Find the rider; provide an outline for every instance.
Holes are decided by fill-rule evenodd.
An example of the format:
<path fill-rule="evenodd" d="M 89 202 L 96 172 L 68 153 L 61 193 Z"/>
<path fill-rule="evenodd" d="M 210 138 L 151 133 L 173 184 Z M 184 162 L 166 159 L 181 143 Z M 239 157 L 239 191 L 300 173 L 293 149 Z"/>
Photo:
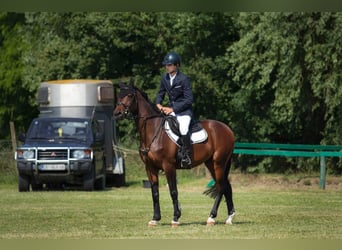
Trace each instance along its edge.
<path fill-rule="evenodd" d="M 178 120 L 181 137 L 180 137 L 182 144 L 182 154 L 181 167 L 189 167 L 191 164 L 191 146 L 189 126 L 193 115 L 192 105 L 193 101 L 193 95 L 191 83 L 188 77 L 179 71 L 181 60 L 180 56 L 176 52 L 171 52 L 166 55 L 162 63 L 166 68 L 166 73 L 163 74 L 161 79 L 159 91 L 157 95 L 156 102 L 157 108 L 167 115 L 171 115 L 176 116 L 177 120 Z M 166 93 L 168 94 L 170 107 L 160 105 L 164 99 Z"/>

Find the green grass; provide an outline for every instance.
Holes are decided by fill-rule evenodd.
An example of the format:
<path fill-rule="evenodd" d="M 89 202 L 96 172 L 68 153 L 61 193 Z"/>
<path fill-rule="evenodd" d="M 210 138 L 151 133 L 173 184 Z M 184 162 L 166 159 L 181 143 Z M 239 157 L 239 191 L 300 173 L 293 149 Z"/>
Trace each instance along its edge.
<path fill-rule="evenodd" d="M 16 185 L 2 185 L 0 192 L 0 239 L 144 239 L 148 238 L 155 239 L 342 239 L 342 190 L 321 190 L 317 187 L 310 187 L 305 189 L 276 187 L 273 183 L 274 189 L 256 185 L 250 186 L 241 184 L 237 179 L 240 175 L 233 175 L 234 198 L 237 215 L 233 225 L 225 225 L 226 211 L 225 205 L 221 204 L 216 226 L 206 226 L 205 222 L 214 200 L 201 194 L 208 180 L 204 178 L 199 178 L 179 184 L 179 197 L 182 209 L 181 225 L 177 228 L 170 227 L 173 212 L 172 205 L 166 185 L 162 185 L 160 194 L 162 214 L 162 219 L 157 227 L 151 228 L 147 227 L 147 223 L 152 217 L 152 208 L 150 190 L 144 188 L 140 185 L 134 185 L 123 188 L 115 188 L 100 192 L 66 191 L 50 191 L 18 193 Z"/>
<path fill-rule="evenodd" d="M 210 179 L 205 178 L 205 172 L 203 167 L 191 170 L 184 170 L 178 171 L 178 182 L 179 198 L 182 210 L 181 225 L 177 228 L 172 228 L 170 224 L 173 212 L 172 204 L 164 175 L 160 174 L 160 192 L 162 219 L 157 227 L 151 228 L 146 226 L 152 215 L 152 205 L 150 189 L 142 188 L 142 180 L 146 178 L 145 171 L 139 158 L 133 154 L 126 157 L 126 179 L 129 187 L 107 189 L 99 192 L 67 191 L 50 191 L 18 193 L 15 171 L 11 170 L 1 174 L 0 183 L 0 239 L 342 239 L 342 177 L 327 176 L 326 190 L 319 189 L 319 173 L 307 175 L 289 175 L 241 174 L 234 171 L 230 177 L 233 188 L 235 206 L 237 213 L 233 225 L 224 225 L 227 209 L 224 203 L 221 204 L 215 226 L 206 226 L 206 222 L 214 200 L 202 194 Z"/>

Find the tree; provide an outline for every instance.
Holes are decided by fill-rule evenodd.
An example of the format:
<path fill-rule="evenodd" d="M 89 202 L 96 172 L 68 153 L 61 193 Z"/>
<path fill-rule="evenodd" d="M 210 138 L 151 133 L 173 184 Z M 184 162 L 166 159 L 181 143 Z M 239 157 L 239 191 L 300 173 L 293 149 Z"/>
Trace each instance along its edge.
<path fill-rule="evenodd" d="M 134 76 L 138 85 L 147 91 L 156 89 L 154 77 L 160 74 L 160 55 L 164 54 L 165 46 L 170 37 L 166 37 L 168 29 L 157 19 L 163 17 L 163 13 L 99 13 L 95 12 L 87 13 L 76 12 L 78 13 L 26 13 L 27 25 L 26 39 L 32 47 L 26 51 L 25 58 L 26 64 L 24 81 L 29 88 L 37 89 L 39 83 L 45 80 L 76 78 L 110 79 L 116 82 L 129 79 Z M 130 138 L 133 132 L 133 125 L 124 124 L 122 131 Z"/>
<path fill-rule="evenodd" d="M 322 141 L 326 123 L 331 115 L 327 108 L 334 110 L 338 105 L 336 97 L 342 95 L 337 91 L 332 92 L 331 89 L 339 89 L 338 72 L 342 65 L 336 60 L 341 51 L 340 46 L 336 46 L 341 38 L 339 33 L 341 15 L 334 13 L 242 13 L 238 19 L 241 39 L 228 49 L 227 58 L 230 67 L 228 74 L 232 79 L 232 84 L 236 90 L 234 93 L 235 99 L 233 103 L 236 119 L 248 116 L 246 125 L 246 119 L 240 120 L 248 128 L 240 133 L 242 139 L 251 138 L 250 132 L 255 133 L 254 140 L 265 141 L 301 143 L 318 143 Z M 332 95 L 327 99 L 327 93 Z M 237 124 L 238 129 L 242 126 Z"/>
<path fill-rule="evenodd" d="M 230 103 L 233 107 L 233 117 L 234 127 L 239 140 L 313 144 L 327 143 L 332 144 L 341 143 L 341 136 L 339 127 L 341 106 L 341 60 L 338 59 L 342 53 L 340 44 L 341 38 L 341 13 L 242 13 L 237 20 L 239 25 L 240 39 L 229 48 L 226 59 L 229 63 L 228 75 L 232 78 L 231 84 L 235 90 L 232 94 L 234 101 Z"/>
<path fill-rule="evenodd" d="M 1 59 L 0 72 L 2 102 L 0 106 L 1 126 L 13 118 L 23 124 L 33 116 L 35 109 L 35 93 L 40 82 L 45 80 L 75 78 L 112 79 L 115 83 L 134 77 L 136 85 L 141 88 L 154 100 L 164 68 L 161 64 L 163 56 L 170 51 L 177 51 L 182 57 L 181 70 L 191 78 L 195 96 L 195 109 L 196 119 L 208 118 L 220 120 L 231 125 L 238 141 L 298 143 L 315 144 L 342 144 L 341 75 L 341 13 L 252 13 L 130 12 L 101 13 L 95 12 L 75 12 L 73 13 L 27 13 L 23 14 L 5 13 L 1 15 Z M 135 133 L 133 122 L 120 122 L 121 136 L 124 140 L 131 140 Z M 9 105 L 15 101 L 19 114 Z"/>
<path fill-rule="evenodd" d="M 26 48 L 26 44 L 22 37 L 22 28 L 25 23 L 24 15 L 19 13 L 0 13 L 0 93 L 0 127 L 2 128 L 0 132 L 0 138 L 9 138 L 10 133 L 9 122 L 13 121 L 19 131 L 25 131 L 25 126 L 27 126 L 32 118 L 37 112 L 35 108 L 30 105 L 27 105 L 35 94 L 25 87 L 22 80 L 24 65 L 22 59 L 22 53 Z"/>
<path fill-rule="evenodd" d="M 195 116 L 201 119 L 208 118 L 222 120 L 223 114 L 227 114 L 226 110 L 222 108 L 224 103 L 227 101 L 225 88 L 227 80 L 226 72 L 218 70 L 218 66 L 222 61 L 222 56 L 230 45 L 237 40 L 238 36 L 233 19 L 236 14 L 224 13 L 180 13 L 175 20 L 172 30 L 176 31 L 174 34 L 175 45 L 174 49 L 181 54 L 184 59 L 181 68 L 190 78 L 192 82 L 195 97 L 194 110 Z M 229 121 L 226 116 L 225 122 Z"/>

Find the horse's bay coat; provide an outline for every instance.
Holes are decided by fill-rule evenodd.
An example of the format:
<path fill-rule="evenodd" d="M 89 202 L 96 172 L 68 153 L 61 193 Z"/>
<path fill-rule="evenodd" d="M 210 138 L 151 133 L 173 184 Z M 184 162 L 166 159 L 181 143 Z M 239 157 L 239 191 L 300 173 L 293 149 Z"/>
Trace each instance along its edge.
<path fill-rule="evenodd" d="M 113 114 L 115 118 L 119 119 L 131 114 L 135 120 L 140 136 L 140 155 L 145 165 L 147 175 L 151 185 L 151 190 L 153 205 L 153 216 L 148 225 L 154 227 L 161 218 L 159 198 L 158 175 L 161 169 L 165 174 L 173 204 L 174 213 L 171 225 L 178 225 L 181 214 L 181 210 L 179 206 L 176 173 L 176 169 L 179 168 L 179 163 L 176 158 L 178 148 L 176 144 L 167 136 L 163 128 L 165 117 L 148 98 L 146 94 L 131 84 L 130 85 L 120 84 L 120 92 L 117 105 Z M 228 218 L 225 224 L 231 224 L 235 211 L 232 196 L 232 190 L 231 185 L 228 179 L 234 145 L 234 135 L 232 131 L 228 126 L 221 122 L 213 120 L 204 120 L 200 122 L 208 134 L 208 138 L 205 142 L 193 145 L 192 164 L 191 168 L 204 163 L 215 181 L 215 185 L 209 190 L 208 194 L 213 194 L 215 201 L 206 224 L 215 224 L 214 218 L 217 216 L 219 205 L 224 195 L 228 212 Z"/>

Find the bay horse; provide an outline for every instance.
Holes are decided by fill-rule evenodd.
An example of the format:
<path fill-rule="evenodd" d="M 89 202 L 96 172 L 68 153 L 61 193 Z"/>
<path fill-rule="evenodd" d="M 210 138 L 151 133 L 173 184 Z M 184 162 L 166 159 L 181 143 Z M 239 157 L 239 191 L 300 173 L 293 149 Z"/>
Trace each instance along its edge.
<path fill-rule="evenodd" d="M 139 150 L 140 156 L 145 165 L 146 173 L 151 185 L 151 189 L 153 205 L 153 218 L 148 222 L 148 226 L 156 226 L 157 222 L 161 220 L 161 215 L 159 199 L 158 175 L 160 171 L 164 172 L 166 177 L 169 189 L 170 195 L 172 199 L 174 212 L 171 226 L 178 226 L 181 215 L 180 205 L 178 199 L 178 195 L 176 175 L 176 169 L 180 169 L 180 164 L 177 160 L 177 145 L 169 138 L 164 129 L 165 115 L 149 100 L 147 94 L 135 87 L 132 81 L 129 84 L 119 83 L 120 90 L 116 106 L 113 112 L 114 119 L 122 119 L 132 116 L 135 121 L 140 137 L 140 146 Z M 224 195 L 228 212 L 228 217 L 224 223 L 231 224 L 235 213 L 232 196 L 232 188 L 228 178 L 234 145 L 234 135 L 232 131 L 228 126 L 221 122 L 213 120 L 204 120 L 200 123 L 207 132 L 208 136 L 207 140 L 201 143 L 192 145 L 192 164 L 190 168 L 197 166 L 204 163 L 215 181 L 215 185 L 211 189 L 206 191 L 209 196 L 209 194 L 215 199 L 213 207 L 207 220 L 207 225 L 214 225 L 220 203 Z"/>

